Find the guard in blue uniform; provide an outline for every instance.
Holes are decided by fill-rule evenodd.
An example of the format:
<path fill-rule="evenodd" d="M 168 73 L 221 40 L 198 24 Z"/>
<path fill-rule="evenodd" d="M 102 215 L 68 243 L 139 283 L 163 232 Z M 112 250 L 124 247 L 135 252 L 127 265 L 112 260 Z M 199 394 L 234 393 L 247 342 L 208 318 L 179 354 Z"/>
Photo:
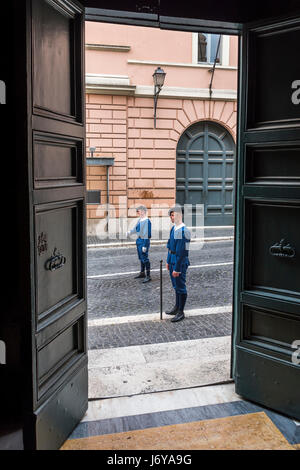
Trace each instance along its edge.
<path fill-rule="evenodd" d="M 147 215 L 147 208 L 144 206 L 140 206 L 136 209 L 139 219 L 136 225 L 131 231 L 127 232 L 127 236 L 134 234 L 138 235 L 136 242 L 138 257 L 140 261 L 141 267 L 140 273 L 134 278 L 136 279 L 143 278 L 143 283 L 151 282 L 150 269 L 149 253 L 151 234 L 151 222 Z M 146 275 L 144 274 L 146 269 Z"/>
<path fill-rule="evenodd" d="M 191 234 L 189 230 L 182 221 L 182 210 L 180 206 L 175 206 L 169 210 L 169 215 L 174 226 L 172 227 L 167 245 L 168 253 L 166 266 L 169 271 L 170 277 L 176 296 L 176 301 L 172 310 L 164 312 L 175 317 L 170 321 L 175 322 L 180 321 L 184 319 L 184 308 L 187 298 L 186 277 L 187 269 L 190 264 L 189 259 L 189 246 L 191 238 Z"/>

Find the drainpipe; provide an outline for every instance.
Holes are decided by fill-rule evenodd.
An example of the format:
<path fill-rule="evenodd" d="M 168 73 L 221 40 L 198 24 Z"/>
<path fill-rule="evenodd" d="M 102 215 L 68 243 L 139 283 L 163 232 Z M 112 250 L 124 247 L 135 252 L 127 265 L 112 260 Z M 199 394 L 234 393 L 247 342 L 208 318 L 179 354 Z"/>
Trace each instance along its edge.
<path fill-rule="evenodd" d="M 107 165 L 107 231 L 109 227 L 109 173 L 110 165 Z"/>
<path fill-rule="evenodd" d="M 211 79 L 209 86 L 209 98 L 211 101 L 212 95 L 212 87 L 214 76 L 216 64 L 217 59 L 220 47 L 221 37 L 221 33 L 219 36 L 218 44 L 214 61 L 213 68 L 209 70 L 212 74 Z"/>

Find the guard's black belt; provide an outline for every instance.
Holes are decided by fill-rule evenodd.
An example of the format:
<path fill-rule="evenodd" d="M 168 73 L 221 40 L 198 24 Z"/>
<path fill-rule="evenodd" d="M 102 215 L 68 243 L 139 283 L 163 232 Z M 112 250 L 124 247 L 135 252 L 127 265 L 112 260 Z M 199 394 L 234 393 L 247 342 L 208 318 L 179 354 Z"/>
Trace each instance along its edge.
<path fill-rule="evenodd" d="M 174 255 L 177 253 L 171 250 L 169 250 L 170 253 Z"/>

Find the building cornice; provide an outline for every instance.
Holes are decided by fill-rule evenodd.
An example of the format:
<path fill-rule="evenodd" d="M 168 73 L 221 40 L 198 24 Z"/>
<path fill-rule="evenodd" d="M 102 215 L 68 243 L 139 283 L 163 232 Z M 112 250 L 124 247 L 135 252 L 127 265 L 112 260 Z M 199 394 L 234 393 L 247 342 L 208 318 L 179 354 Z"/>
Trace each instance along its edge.
<path fill-rule="evenodd" d="M 101 94 L 124 95 L 133 95 L 135 91 L 135 86 L 130 85 L 130 80 L 128 76 L 116 75 L 95 74 L 86 74 L 86 93 L 93 94 Z"/>
<path fill-rule="evenodd" d="M 134 86 L 119 86 L 99 85 L 87 85 L 86 88 L 86 93 L 89 94 L 104 94 L 117 95 L 130 96 L 135 95 L 135 91 L 136 87 Z"/>
<path fill-rule="evenodd" d="M 195 88 L 173 87 L 168 87 L 164 86 L 160 93 L 160 97 L 164 98 L 183 99 L 210 99 L 209 88 Z M 212 89 L 212 99 L 217 100 L 237 100 L 237 90 Z M 138 85 L 136 87 L 135 96 L 148 97 L 153 97 L 153 87 L 149 86 Z"/>
<path fill-rule="evenodd" d="M 138 97 L 149 97 L 153 98 L 154 92 L 154 87 L 145 85 L 130 85 L 130 79 L 128 76 L 91 74 L 86 74 L 86 93 L 95 94 L 128 95 Z M 160 93 L 160 97 L 172 99 L 204 99 L 206 100 L 210 98 L 209 89 L 205 88 L 170 87 L 164 86 Z M 224 100 L 237 101 L 237 91 L 228 89 L 213 89 L 211 98 L 215 100 Z"/>

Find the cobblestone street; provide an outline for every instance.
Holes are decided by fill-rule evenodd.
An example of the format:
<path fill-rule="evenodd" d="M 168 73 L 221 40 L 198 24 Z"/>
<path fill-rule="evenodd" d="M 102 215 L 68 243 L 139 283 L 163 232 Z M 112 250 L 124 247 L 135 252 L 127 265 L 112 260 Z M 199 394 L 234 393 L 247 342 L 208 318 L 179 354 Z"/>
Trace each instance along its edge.
<path fill-rule="evenodd" d="M 212 337 L 226 336 L 231 334 L 231 315 L 227 313 L 216 315 L 204 315 L 200 317 L 187 318 L 183 321 L 177 324 L 171 323 L 169 319 L 165 319 L 160 322 L 156 321 L 147 321 L 118 325 L 113 325 L 90 328 L 89 339 L 91 349 L 96 349 L 122 347 L 147 344 L 164 343 L 169 342 L 189 340 Z"/>
<path fill-rule="evenodd" d="M 165 268 L 166 248 L 162 246 L 152 246 L 150 254 L 152 269 L 152 282 L 143 285 L 140 280 L 134 279 L 134 273 L 139 271 L 139 266 L 135 247 L 88 250 L 88 294 L 89 316 L 89 349 L 108 348 L 141 344 L 145 344 L 229 335 L 231 331 L 231 313 L 226 313 L 192 316 L 176 324 L 171 323 L 169 318 L 164 315 L 163 320 L 159 322 L 160 300 L 160 286 L 159 261 L 163 258 L 163 304 L 164 310 L 173 305 L 174 295 L 168 274 Z M 185 311 L 210 307 L 227 306 L 231 304 L 232 298 L 233 243 L 229 241 L 207 243 L 203 246 L 195 243 L 190 254 L 191 266 L 188 271 L 187 281 L 188 289 L 188 298 Z M 139 316 L 157 313 L 157 321 L 139 321 Z M 126 316 L 136 316 L 136 322 L 119 324 L 118 318 Z M 104 326 L 92 326 L 94 319 L 111 319 L 111 323 Z"/>

